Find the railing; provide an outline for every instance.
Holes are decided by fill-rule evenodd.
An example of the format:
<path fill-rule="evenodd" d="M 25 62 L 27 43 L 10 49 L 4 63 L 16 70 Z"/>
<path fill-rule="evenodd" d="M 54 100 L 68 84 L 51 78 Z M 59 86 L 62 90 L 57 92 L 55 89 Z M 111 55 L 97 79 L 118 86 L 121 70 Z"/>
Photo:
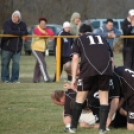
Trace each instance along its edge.
<path fill-rule="evenodd" d="M 61 38 L 76 38 L 79 36 L 41 36 L 31 35 L 28 35 L 24 36 L 20 36 L 23 38 L 29 37 L 30 38 L 38 38 L 36 37 L 45 38 L 57 38 L 56 47 L 56 82 L 59 82 L 60 80 L 60 73 L 61 67 L 60 69 L 61 59 Z M 0 38 L 3 37 L 1 38 L 8 37 L 20 37 L 16 35 L 6 34 L 0 34 Z M 134 36 L 127 36 L 129 35 L 125 36 L 121 35 L 123 36 L 118 37 L 121 38 L 134 38 Z"/>

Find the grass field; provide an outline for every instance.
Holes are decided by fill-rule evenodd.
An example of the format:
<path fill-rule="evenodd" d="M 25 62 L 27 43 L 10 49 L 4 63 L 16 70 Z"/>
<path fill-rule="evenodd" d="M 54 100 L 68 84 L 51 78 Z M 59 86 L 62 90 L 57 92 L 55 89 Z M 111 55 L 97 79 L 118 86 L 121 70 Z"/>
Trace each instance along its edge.
<path fill-rule="evenodd" d="M 32 78 L 35 61 L 34 57 L 32 56 L 24 56 L 22 55 L 21 59 L 20 84 L 6 84 L 0 83 L 0 134 L 60 134 L 64 133 L 63 130 L 64 126 L 62 122 L 62 112 L 63 108 L 62 107 L 58 107 L 53 104 L 52 103 L 50 97 L 51 92 L 55 89 L 62 89 L 66 76 L 64 72 L 62 76 L 61 77 L 61 82 L 57 83 L 46 83 L 42 82 L 37 84 L 33 83 L 32 82 Z M 50 76 L 53 77 L 55 70 L 55 59 L 53 56 L 49 56 L 48 58 L 47 56 L 48 69 Z M 84 129 L 78 128 L 77 134 L 82 134 L 97 134 L 99 130 L 89 129 Z M 134 134 L 134 132 L 129 132 L 125 129 L 110 129 L 112 130 L 108 133 L 111 134 Z M 115 55 L 115 61 L 116 65 L 122 65 L 122 58 L 121 54 L 117 53 Z"/>

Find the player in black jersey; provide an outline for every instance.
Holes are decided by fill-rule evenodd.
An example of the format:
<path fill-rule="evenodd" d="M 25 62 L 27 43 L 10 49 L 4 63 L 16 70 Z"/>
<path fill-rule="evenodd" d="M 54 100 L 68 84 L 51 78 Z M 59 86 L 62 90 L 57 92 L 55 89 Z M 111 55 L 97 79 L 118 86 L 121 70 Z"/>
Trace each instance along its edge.
<path fill-rule="evenodd" d="M 99 111 L 100 107 L 99 100 L 99 95 L 98 90 L 95 85 L 89 93 L 88 91 L 88 95 L 85 102 L 84 103 L 82 112 L 79 120 L 80 126 L 81 127 L 95 128 L 99 128 Z M 51 97 L 53 103 L 57 105 L 62 106 L 64 107 L 63 116 L 63 121 L 65 125 L 66 125 L 65 130 L 70 126 L 72 115 L 72 111 L 75 101 L 76 96 L 76 92 L 70 89 L 66 90 L 68 91 L 59 90 L 55 90 L 52 94 Z M 113 100 L 119 97 L 117 90 L 114 89 L 113 83 L 108 83 L 110 84 L 109 101 Z M 64 88 L 70 88 L 70 85 L 65 83 Z M 111 105 L 113 103 L 114 107 L 116 107 L 115 103 L 112 102 L 111 101 Z"/>
<path fill-rule="evenodd" d="M 121 88 L 121 91 L 125 100 L 127 103 L 127 129 L 130 130 L 134 130 L 134 71 L 131 70 L 124 67 L 116 67 L 114 70 L 114 72 L 116 75 L 118 79 L 118 87 L 116 88 Z"/>
<path fill-rule="evenodd" d="M 74 106 L 76 96 L 76 92 L 71 89 L 66 90 L 68 91 L 58 90 L 56 90 L 52 93 L 51 98 L 53 103 L 57 105 L 62 106 L 64 107 L 63 116 L 63 121 L 66 127 L 65 126 L 65 130 L 69 127 L 70 127 L 71 120 L 72 116 L 72 110 Z M 79 120 L 80 126 L 81 127 L 86 127 L 90 128 L 90 127 L 94 128 L 98 128 L 99 125 L 95 123 L 97 120 L 98 119 L 97 116 L 94 116 L 91 110 L 92 109 L 89 109 L 88 105 L 88 101 L 85 101 L 84 106 L 83 104 L 83 109 Z"/>
<path fill-rule="evenodd" d="M 80 76 L 77 83 L 77 91 L 78 89 L 76 100 L 72 116 L 72 120 L 70 129 L 67 131 L 70 133 L 75 133 L 76 131 L 78 120 L 82 110 L 82 106 L 84 101 L 85 100 L 89 90 L 91 90 L 92 86 L 95 84 L 98 86 L 100 99 L 100 129 L 99 133 L 102 134 L 106 132 L 106 122 L 108 114 L 109 109 L 108 102 L 108 98 L 109 82 L 110 78 L 112 75 L 112 66 L 111 64 L 113 60 L 113 54 L 105 38 L 101 37 L 100 35 L 96 35 L 92 33 L 91 34 L 92 30 L 91 27 L 86 25 L 82 25 L 80 29 L 80 33 L 83 35 L 76 39 L 76 40 L 73 46 L 72 69 L 72 77 L 71 88 L 74 89 L 76 88 L 76 72 L 79 60 L 79 56 L 81 58 L 80 67 Z"/>

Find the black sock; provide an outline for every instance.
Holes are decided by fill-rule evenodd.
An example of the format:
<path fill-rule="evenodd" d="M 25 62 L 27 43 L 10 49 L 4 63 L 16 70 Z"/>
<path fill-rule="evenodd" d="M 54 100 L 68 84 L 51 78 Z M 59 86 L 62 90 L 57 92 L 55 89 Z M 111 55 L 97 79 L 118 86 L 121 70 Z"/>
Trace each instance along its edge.
<path fill-rule="evenodd" d="M 106 124 L 109 110 L 109 106 L 107 105 L 101 105 L 100 108 L 100 129 L 101 129 L 105 130 L 106 128 Z"/>
<path fill-rule="evenodd" d="M 78 121 L 81 113 L 82 111 L 83 103 L 78 103 L 76 101 L 73 109 L 72 115 L 71 128 L 77 128 Z"/>

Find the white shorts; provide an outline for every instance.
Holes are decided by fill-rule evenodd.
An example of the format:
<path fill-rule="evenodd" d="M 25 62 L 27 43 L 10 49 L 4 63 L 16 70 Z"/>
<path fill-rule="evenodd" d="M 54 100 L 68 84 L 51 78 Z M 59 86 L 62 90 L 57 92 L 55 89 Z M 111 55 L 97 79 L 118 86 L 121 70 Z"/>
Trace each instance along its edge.
<path fill-rule="evenodd" d="M 95 124 L 96 120 L 96 118 L 91 111 L 87 110 L 82 110 L 81 117 L 80 115 L 79 122 L 84 122 L 90 125 L 91 125 Z"/>

